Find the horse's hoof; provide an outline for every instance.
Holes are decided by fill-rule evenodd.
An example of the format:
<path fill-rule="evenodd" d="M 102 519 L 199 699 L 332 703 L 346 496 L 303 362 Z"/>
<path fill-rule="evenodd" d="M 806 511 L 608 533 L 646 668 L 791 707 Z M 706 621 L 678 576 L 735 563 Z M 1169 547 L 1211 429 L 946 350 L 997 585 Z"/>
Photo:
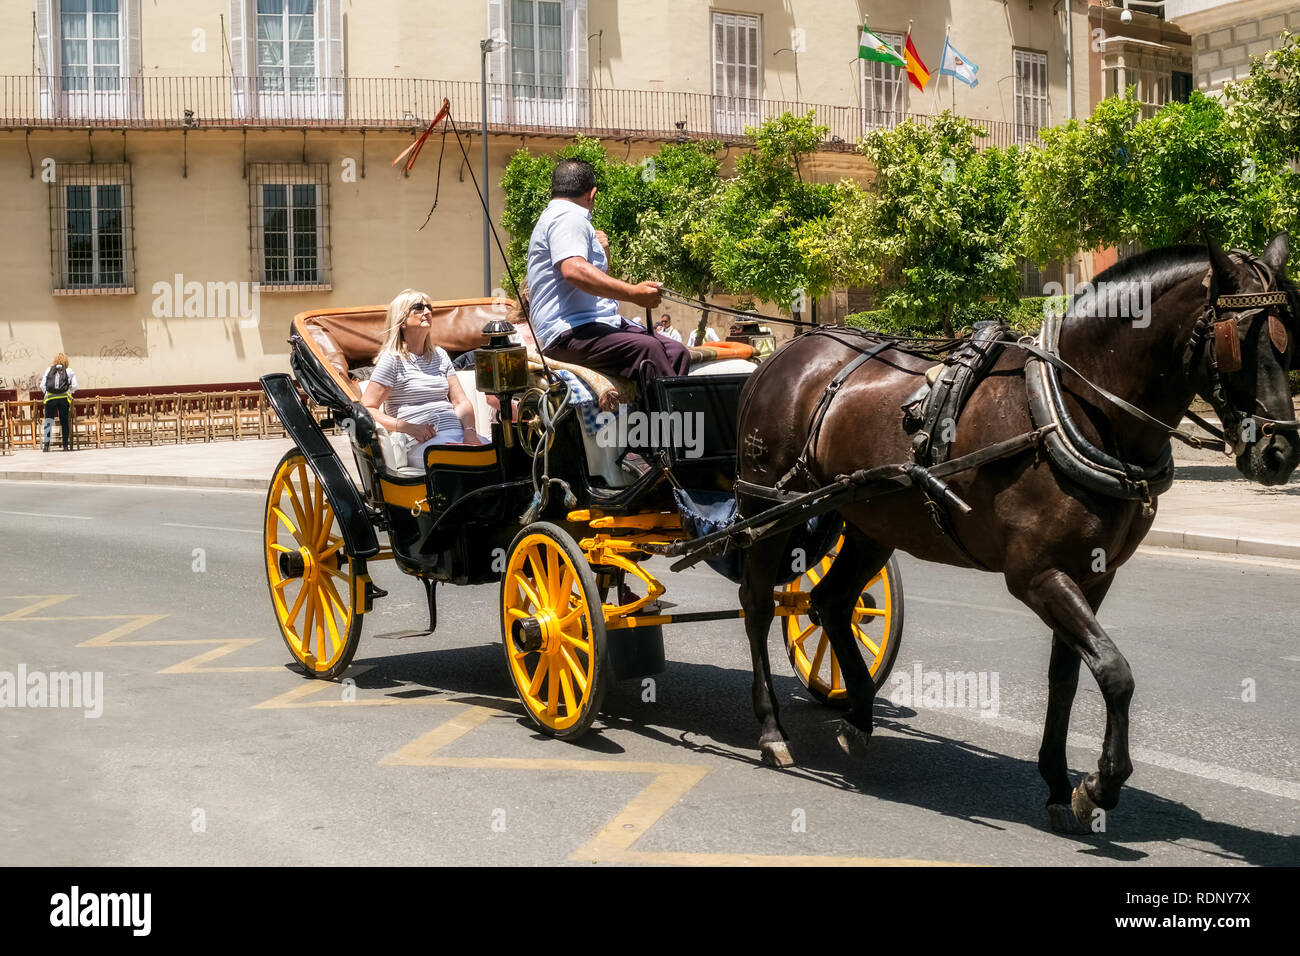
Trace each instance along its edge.
<path fill-rule="evenodd" d="M 866 756 L 870 740 L 870 734 L 857 727 L 847 720 L 839 720 L 837 728 L 836 740 L 844 753 L 853 758 L 862 758 Z"/>
<path fill-rule="evenodd" d="M 1090 832 L 1089 828 L 1081 823 L 1075 813 L 1071 804 L 1049 804 L 1047 808 L 1049 814 L 1051 829 L 1057 833 L 1077 835 Z"/>
<path fill-rule="evenodd" d="M 779 769 L 794 766 L 794 761 L 788 746 L 783 740 L 774 742 L 765 742 L 761 744 L 761 758 L 764 765 Z"/>
<path fill-rule="evenodd" d="M 1073 813 L 1084 832 L 1092 832 L 1092 828 L 1095 818 L 1095 814 L 1100 808 L 1092 799 L 1088 793 L 1085 785 L 1081 782 L 1074 790 L 1072 794 L 1071 805 Z"/>

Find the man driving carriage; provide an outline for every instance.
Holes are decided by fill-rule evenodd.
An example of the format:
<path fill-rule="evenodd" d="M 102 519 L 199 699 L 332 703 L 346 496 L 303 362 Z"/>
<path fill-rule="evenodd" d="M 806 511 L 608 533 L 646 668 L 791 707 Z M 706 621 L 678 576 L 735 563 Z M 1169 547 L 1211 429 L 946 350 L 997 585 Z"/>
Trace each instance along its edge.
<path fill-rule="evenodd" d="M 531 234 L 527 260 L 527 279 L 530 292 L 530 318 L 539 347 L 546 356 L 634 380 L 642 363 L 649 361 L 662 376 L 685 375 L 689 366 L 689 353 L 682 344 L 652 333 L 618 314 L 618 300 L 650 309 L 660 305 L 660 282 L 630 284 L 609 276 L 607 248 L 590 221 L 597 189 L 594 168 L 584 160 L 562 160 L 552 174 L 551 199 Z"/>

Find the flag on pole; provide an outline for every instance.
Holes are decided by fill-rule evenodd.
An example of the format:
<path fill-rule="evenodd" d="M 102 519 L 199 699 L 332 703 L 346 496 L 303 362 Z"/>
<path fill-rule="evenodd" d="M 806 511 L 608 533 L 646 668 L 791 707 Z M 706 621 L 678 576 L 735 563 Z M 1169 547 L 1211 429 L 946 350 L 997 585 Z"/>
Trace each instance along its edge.
<path fill-rule="evenodd" d="M 978 82 L 977 74 L 979 67 L 957 52 L 946 38 L 943 52 L 940 73 L 957 79 L 972 87 L 976 86 Z"/>
<path fill-rule="evenodd" d="M 876 35 L 864 27 L 861 31 L 859 43 L 859 58 L 890 64 L 906 68 L 906 64 L 904 60 L 891 46 Z"/>
<path fill-rule="evenodd" d="M 930 78 L 930 72 L 921 60 L 918 52 L 911 39 L 909 30 L 906 37 L 904 53 L 906 70 L 911 83 L 923 92 Z"/>

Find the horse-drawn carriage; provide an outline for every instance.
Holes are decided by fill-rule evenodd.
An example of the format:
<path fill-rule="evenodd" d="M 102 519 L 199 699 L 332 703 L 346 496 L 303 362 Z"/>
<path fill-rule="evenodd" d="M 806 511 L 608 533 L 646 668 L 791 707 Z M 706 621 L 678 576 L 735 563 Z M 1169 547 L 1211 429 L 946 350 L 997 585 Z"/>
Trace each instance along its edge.
<path fill-rule="evenodd" d="M 288 650 L 309 677 L 333 679 L 344 673 L 356 652 L 366 614 L 387 593 L 371 580 L 370 567 L 386 559 L 425 585 L 431 632 L 437 627 L 436 585 L 500 583 L 499 616 L 505 663 L 526 713 L 547 734 L 572 739 L 589 729 L 609 681 L 643 676 L 664 669 L 662 625 L 739 618 L 739 608 L 671 613 L 657 606 L 666 590 L 646 563 L 654 555 L 681 555 L 690 539 L 736 525 L 728 510 L 736 468 L 738 398 L 753 366 L 747 346 L 695 350 L 689 375 L 618 383 L 626 404 L 602 418 L 592 403 L 592 375 L 574 367 L 558 368 L 511 339 L 497 299 L 434 302 L 432 341 L 452 351 L 474 349 L 475 369 L 457 373 L 476 410 L 476 426 L 491 442 L 479 445 L 436 445 L 425 449 L 423 468 L 409 468 L 390 436 L 362 403 L 368 368 L 376 362 L 386 315 L 383 306 L 305 312 L 292 319 L 290 375 L 265 375 L 262 386 L 296 445 L 280 462 L 271 481 L 265 513 L 265 560 L 272 605 Z M 846 699 L 840 663 L 809 607 L 809 592 L 833 564 L 839 546 L 840 520 L 813 510 L 794 521 L 785 567 L 773 595 L 794 672 L 816 698 L 833 705 Z M 897 653 L 904 617 L 897 565 L 891 561 L 862 588 L 852 616 L 857 648 L 877 684 L 884 680 Z M 714 545 L 706 555 L 718 570 L 738 580 L 744 549 Z M 354 479 L 325 433 L 335 425 L 348 437 L 358 480 Z M 299 388 L 331 416 L 321 422 L 309 412 Z M 628 421 L 643 432 L 630 441 Z"/>

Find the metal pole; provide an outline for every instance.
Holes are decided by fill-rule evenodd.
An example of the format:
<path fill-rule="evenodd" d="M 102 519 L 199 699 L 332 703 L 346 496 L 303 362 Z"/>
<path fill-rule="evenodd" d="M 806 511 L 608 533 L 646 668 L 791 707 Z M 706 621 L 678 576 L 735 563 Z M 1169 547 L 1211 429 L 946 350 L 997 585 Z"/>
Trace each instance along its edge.
<path fill-rule="evenodd" d="M 490 184 L 488 180 L 488 144 L 487 140 L 488 112 L 486 57 L 491 47 L 492 40 L 482 40 L 480 44 L 481 48 L 481 126 L 482 148 L 482 180 L 484 215 L 482 229 L 482 250 L 483 270 L 482 275 L 483 297 L 492 296 L 490 252 Z"/>
<path fill-rule="evenodd" d="M 1066 62 L 1067 110 L 1067 119 L 1074 119 L 1075 115 L 1073 63 L 1073 55 L 1072 0 L 1065 0 L 1066 24 Z"/>

